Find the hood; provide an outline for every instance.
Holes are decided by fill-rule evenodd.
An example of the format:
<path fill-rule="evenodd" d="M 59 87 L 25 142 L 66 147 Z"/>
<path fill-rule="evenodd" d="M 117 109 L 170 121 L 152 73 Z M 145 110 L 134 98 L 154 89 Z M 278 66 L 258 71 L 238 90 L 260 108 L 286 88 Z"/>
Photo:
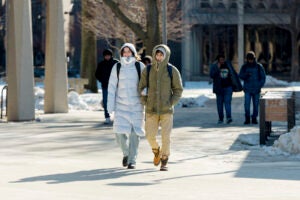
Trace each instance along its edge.
<path fill-rule="evenodd" d="M 113 53 L 111 49 L 105 49 L 103 52 L 103 56 L 108 55 L 113 56 Z"/>
<path fill-rule="evenodd" d="M 171 52 L 168 46 L 163 44 L 161 44 L 156 46 L 155 46 L 152 52 L 152 65 L 156 67 L 157 69 L 160 66 L 167 66 L 167 65 L 169 61 Z M 160 63 L 157 62 L 155 58 L 155 55 L 157 50 L 158 50 L 164 53 L 165 55 L 163 56 L 165 56 L 164 60 Z"/>
<path fill-rule="evenodd" d="M 135 46 L 131 43 L 126 43 L 124 44 L 123 44 L 120 50 L 120 55 L 121 57 L 121 53 L 122 49 L 126 47 L 130 48 L 134 55 L 132 56 L 137 57 L 137 52 Z"/>

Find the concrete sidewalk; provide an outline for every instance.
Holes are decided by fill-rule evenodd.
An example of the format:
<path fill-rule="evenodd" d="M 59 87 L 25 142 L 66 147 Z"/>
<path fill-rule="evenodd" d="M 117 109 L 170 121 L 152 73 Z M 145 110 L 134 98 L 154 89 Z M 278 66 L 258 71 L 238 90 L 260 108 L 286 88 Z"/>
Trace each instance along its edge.
<path fill-rule="evenodd" d="M 193 108 L 176 108 L 171 154 L 168 172 L 162 172 L 152 164 L 152 154 L 149 146 L 145 138 L 141 139 L 136 170 L 129 170 L 121 166 L 122 154 L 115 141 L 111 126 L 103 125 L 103 113 L 89 111 L 77 112 L 73 111 L 67 114 L 41 114 L 37 117 L 40 122 L 0 123 L 0 172 L 0 194 L 2 200 L 33 200 L 37 199 L 50 200 L 95 200 L 140 199 L 144 200 L 163 199 L 185 199 L 230 200 L 236 199 L 289 200 L 300 198 L 300 163 L 287 157 L 281 156 L 271 157 L 267 155 L 258 147 L 254 148 L 243 145 L 238 142 L 239 134 L 257 134 L 259 130 L 257 125 L 244 126 L 242 97 L 236 97 L 233 101 L 233 124 L 217 126 L 215 100 L 210 100 L 205 107 Z"/>

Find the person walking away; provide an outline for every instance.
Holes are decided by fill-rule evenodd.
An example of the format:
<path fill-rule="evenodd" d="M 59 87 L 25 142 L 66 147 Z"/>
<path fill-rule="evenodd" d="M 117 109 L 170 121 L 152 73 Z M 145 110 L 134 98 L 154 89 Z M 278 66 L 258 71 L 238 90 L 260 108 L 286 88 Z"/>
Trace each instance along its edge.
<path fill-rule="evenodd" d="M 104 59 L 100 62 L 98 63 L 95 75 L 96 79 L 101 83 L 102 95 L 102 103 L 104 110 L 104 114 L 105 120 L 104 124 L 110 124 L 111 122 L 110 114 L 108 113 L 107 108 L 107 104 L 108 86 L 109 78 L 111 73 L 112 67 L 113 69 L 114 64 L 118 62 L 118 60 L 114 59 L 112 50 L 108 49 L 105 49 L 103 52 L 103 57 Z"/>
<path fill-rule="evenodd" d="M 161 162 L 160 171 L 168 171 L 167 165 L 170 154 L 170 136 L 173 125 L 173 121 L 174 105 L 177 104 L 182 95 L 183 88 L 180 74 L 176 67 L 168 63 L 171 52 L 168 46 L 161 44 L 154 47 L 152 54 L 153 59 L 152 61 L 152 65 L 148 65 L 143 71 L 139 85 L 139 92 L 142 94 L 141 99 L 143 105 L 144 103 L 146 110 L 146 122 L 145 127 L 146 133 L 146 137 L 151 147 L 154 154 L 153 164 L 157 167 Z M 160 146 L 156 137 L 160 126 L 161 128 L 161 140 L 162 144 Z"/>
<path fill-rule="evenodd" d="M 259 101 L 261 89 L 264 85 L 266 80 L 266 76 L 265 71 L 263 67 L 260 63 L 256 62 L 256 57 L 254 52 L 253 51 L 249 51 L 246 56 L 246 63 L 242 66 L 239 75 L 239 77 L 243 80 L 244 96 L 245 121 L 244 124 L 250 124 L 250 104 L 252 99 L 253 106 L 253 110 L 251 118 L 252 118 L 252 124 L 258 124 L 257 120 L 258 112 Z"/>
<path fill-rule="evenodd" d="M 116 63 L 113 67 L 109 81 L 108 90 L 108 112 L 110 113 L 114 112 L 113 130 L 115 134 L 117 142 L 120 146 L 123 154 L 122 165 L 130 169 L 136 169 L 136 160 L 138 152 L 139 141 L 141 136 L 144 136 L 145 132 L 144 127 L 144 106 L 141 104 L 140 97 L 138 90 L 139 77 L 141 76 L 141 72 L 145 67 L 143 63 L 137 61 L 137 53 L 133 44 L 129 43 L 126 43 L 121 47 L 120 52 L 121 58 L 119 63 Z"/>
<path fill-rule="evenodd" d="M 219 117 L 218 124 L 222 124 L 224 119 L 224 108 L 225 106 L 226 115 L 226 119 L 227 119 L 226 123 L 229 124 L 232 122 L 231 107 L 232 96 L 233 92 L 232 85 L 231 77 L 232 75 L 226 62 L 225 61 L 225 57 L 222 55 L 218 55 L 217 58 L 217 63 L 213 64 L 210 69 L 210 76 L 213 80 L 213 91 L 216 95 L 216 100 L 218 115 Z"/>

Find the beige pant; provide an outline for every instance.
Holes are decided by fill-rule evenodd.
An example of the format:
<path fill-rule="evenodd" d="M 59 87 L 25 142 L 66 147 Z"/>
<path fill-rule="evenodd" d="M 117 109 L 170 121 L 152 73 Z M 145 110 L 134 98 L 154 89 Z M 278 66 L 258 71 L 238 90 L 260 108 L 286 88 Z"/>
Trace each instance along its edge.
<path fill-rule="evenodd" d="M 162 141 L 161 150 L 161 155 L 164 155 L 169 156 L 170 154 L 170 136 L 173 125 L 173 114 L 164 114 L 160 115 L 154 114 L 147 114 L 146 112 L 146 121 L 145 125 L 146 137 L 152 149 L 156 149 L 160 146 L 157 141 L 156 137 L 158 133 L 159 125 L 161 128 L 161 143 Z"/>

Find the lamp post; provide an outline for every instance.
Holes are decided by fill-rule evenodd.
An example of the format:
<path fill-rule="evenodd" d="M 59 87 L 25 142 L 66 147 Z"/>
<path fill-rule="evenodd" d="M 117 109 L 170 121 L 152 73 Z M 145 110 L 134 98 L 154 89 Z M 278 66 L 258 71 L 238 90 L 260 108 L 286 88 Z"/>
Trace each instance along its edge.
<path fill-rule="evenodd" d="M 167 46 L 167 5 L 166 0 L 162 0 L 162 40 L 163 44 L 166 44 Z"/>

